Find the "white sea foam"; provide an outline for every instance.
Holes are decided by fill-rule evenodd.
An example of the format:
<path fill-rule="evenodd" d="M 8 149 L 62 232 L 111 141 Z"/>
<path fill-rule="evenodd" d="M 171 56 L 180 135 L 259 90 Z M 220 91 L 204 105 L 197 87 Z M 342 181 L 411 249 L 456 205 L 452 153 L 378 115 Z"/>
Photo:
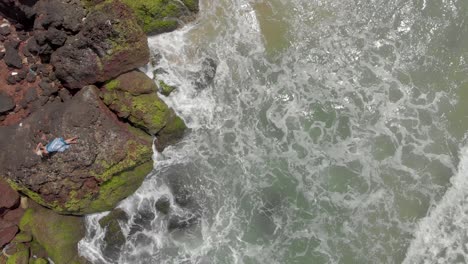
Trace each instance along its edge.
<path fill-rule="evenodd" d="M 150 262 L 155 263 L 401 263 L 418 220 L 426 215 L 429 205 L 440 200 L 448 184 L 448 178 L 454 174 L 456 160 L 451 151 L 458 143 L 448 129 L 447 116 L 457 104 L 454 84 L 436 74 L 447 65 L 439 55 L 431 55 L 446 30 L 447 22 L 427 17 L 417 2 L 311 0 L 269 1 L 272 13 L 255 9 L 257 1 L 202 1 L 204 10 L 195 24 L 178 31 L 149 39 L 152 52 L 162 54 L 159 66 L 166 70 L 157 74 L 157 79 L 178 87 L 174 93 L 163 99 L 179 113 L 191 129 L 190 133 L 178 144 L 155 156 L 155 173 L 148 176 L 141 188 L 119 206 L 133 217 L 124 226 L 126 235 L 143 212 L 163 194 L 173 200 L 166 180 L 181 176 L 202 209 L 201 223 L 192 231 L 170 233 L 166 231 L 167 219 L 158 214 L 149 223 L 151 227 L 130 235 L 121 255 L 120 263 Z M 277 54 L 266 52 L 261 23 L 269 23 L 269 19 L 282 19 L 286 24 L 287 45 Z M 194 86 L 192 77 L 207 56 L 218 63 L 214 84 L 201 90 Z M 87 238 L 97 261 L 100 244 L 90 234 Z M 438 8 L 450 15 L 451 5 L 440 7 L 427 0 L 424 10 Z M 150 77 L 155 67 L 149 66 L 145 69 Z M 264 12 L 262 21 L 256 19 L 257 12 Z"/>
<path fill-rule="evenodd" d="M 420 221 L 409 248 L 404 263 L 408 264 L 419 263 L 466 263 L 468 260 L 468 182 L 467 178 L 468 172 L 468 146 L 464 146 L 460 151 L 460 161 L 456 175 L 451 180 L 451 186 L 438 204 L 431 208 L 427 216 Z"/>

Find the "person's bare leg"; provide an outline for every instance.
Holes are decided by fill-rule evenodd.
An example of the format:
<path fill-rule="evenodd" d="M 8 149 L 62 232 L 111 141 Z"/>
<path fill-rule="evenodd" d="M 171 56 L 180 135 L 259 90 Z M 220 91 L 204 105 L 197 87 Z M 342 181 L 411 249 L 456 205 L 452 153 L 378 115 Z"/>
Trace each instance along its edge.
<path fill-rule="evenodd" d="M 65 140 L 65 142 L 68 144 L 77 144 L 76 140 L 79 138 L 76 136 L 73 137 Z"/>

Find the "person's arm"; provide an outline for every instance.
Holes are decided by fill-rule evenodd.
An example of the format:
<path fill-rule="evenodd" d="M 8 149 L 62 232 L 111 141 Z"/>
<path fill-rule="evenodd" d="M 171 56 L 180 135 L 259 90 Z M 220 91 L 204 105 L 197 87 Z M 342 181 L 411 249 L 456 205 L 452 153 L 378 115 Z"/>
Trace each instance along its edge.
<path fill-rule="evenodd" d="M 33 150 L 36 152 L 40 150 L 41 150 L 42 144 L 43 143 L 38 143 L 35 149 Z"/>

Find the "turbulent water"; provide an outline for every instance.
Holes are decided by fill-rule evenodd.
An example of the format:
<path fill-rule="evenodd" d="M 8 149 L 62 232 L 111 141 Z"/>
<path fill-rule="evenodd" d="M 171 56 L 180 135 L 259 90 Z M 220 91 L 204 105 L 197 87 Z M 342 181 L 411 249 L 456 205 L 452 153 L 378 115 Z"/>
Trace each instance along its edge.
<path fill-rule="evenodd" d="M 178 88 L 166 101 L 182 116 L 191 130 L 182 142 L 155 155 L 155 171 L 149 175 L 139 190 L 119 205 L 132 217 L 123 226 L 127 242 L 114 260 L 103 254 L 103 231 L 97 223 L 102 214 L 87 217 L 88 233 L 79 246 L 80 252 L 94 263 L 441 263 L 468 263 L 468 147 L 465 139 L 468 123 L 468 0 L 261 0 L 202 0 L 199 20 L 178 31 L 149 38 L 152 53 L 161 55 L 157 77 Z M 155 211 L 152 205 L 163 194 L 174 199 L 168 186 L 171 176 L 181 180 L 201 209 L 199 223 L 184 231 L 167 232 L 167 217 Z M 213 58 L 218 65 L 214 81 L 205 88 L 197 86 L 196 77 L 205 58 Z M 155 214 L 138 231 L 131 230 L 135 223 L 141 224 L 141 215 L 150 210 Z M 173 213 L 183 213 L 184 208 L 174 207 Z M 148 66 L 147 73 L 152 76 L 154 67 Z"/>

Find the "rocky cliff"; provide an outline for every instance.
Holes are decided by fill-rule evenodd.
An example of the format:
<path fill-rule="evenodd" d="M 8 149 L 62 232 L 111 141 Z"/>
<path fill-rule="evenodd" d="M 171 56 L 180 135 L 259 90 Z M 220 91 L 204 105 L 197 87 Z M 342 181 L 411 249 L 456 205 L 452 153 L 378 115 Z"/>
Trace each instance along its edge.
<path fill-rule="evenodd" d="M 136 68 L 147 65 L 149 56 L 146 34 L 166 32 L 174 29 L 193 18 L 198 9 L 198 1 L 191 0 L 181 1 L 169 0 L 165 1 L 73 0 L 5 0 L 0 2 L 0 115 L 0 180 L 38 204 L 33 210 L 42 216 L 49 215 L 58 222 L 62 221 L 60 214 L 79 215 L 110 210 L 120 201 L 134 192 L 153 167 L 152 154 L 153 136 L 158 136 L 158 149 L 174 143 L 182 137 L 186 128 L 183 120 L 158 97 L 156 84 Z M 30 247 L 34 242 L 45 248 L 44 255 L 50 257 L 57 263 L 71 262 L 71 258 L 62 258 L 53 252 L 70 249 L 60 248 L 60 242 L 52 246 L 28 225 L 24 224 L 18 231 L 19 219 L 24 210 L 19 207 L 16 191 L 10 192 L 16 204 L 0 210 L 0 218 L 12 211 L 19 212 L 10 224 L 0 225 L 0 233 L 4 234 L 1 247 L 5 246 L 17 233 L 30 238 L 16 243 L 16 257 L 29 258 L 31 250 L 25 255 L 23 246 Z M 39 142 L 45 144 L 54 138 L 78 136 L 78 144 L 72 145 L 67 151 L 43 157 L 37 155 L 32 151 Z M 77 221 L 77 228 L 83 228 L 79 217 Z M 83 262 L 80 258 L 73 257 L 73 262 Z"/>

